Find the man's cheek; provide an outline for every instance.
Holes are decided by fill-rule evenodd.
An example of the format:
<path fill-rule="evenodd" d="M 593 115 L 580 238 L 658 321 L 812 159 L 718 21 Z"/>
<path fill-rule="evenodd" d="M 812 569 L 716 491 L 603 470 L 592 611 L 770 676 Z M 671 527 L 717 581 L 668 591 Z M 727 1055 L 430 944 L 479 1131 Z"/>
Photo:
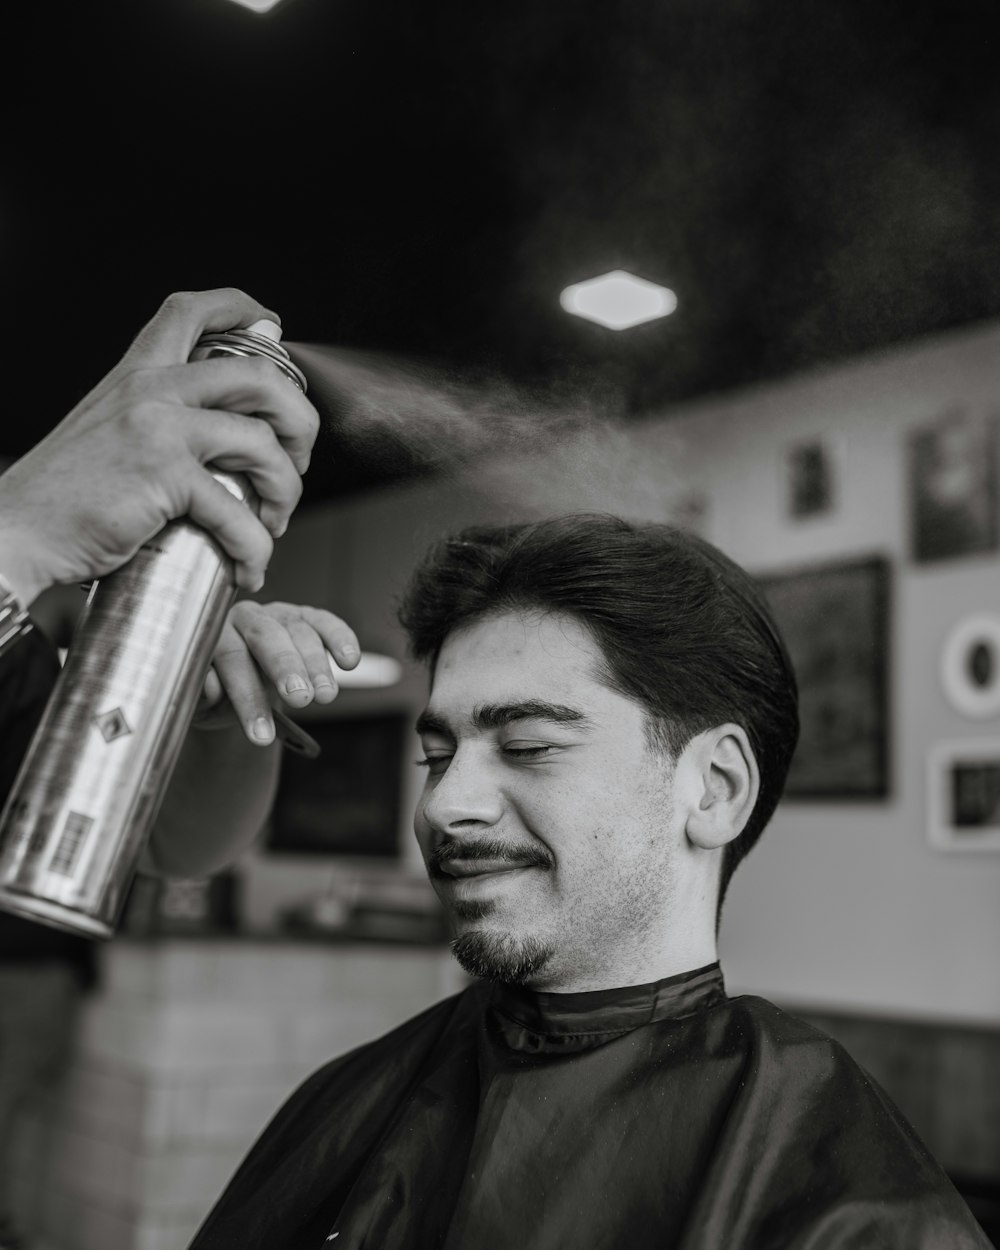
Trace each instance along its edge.
<path fill-rule="evenodd" d="M 423 858 L 426 865 L 431 848 L 432 842 L 431 832 L 423 813 L 421 801 L 417 806 L 414 816 L 414 834 Z"/>

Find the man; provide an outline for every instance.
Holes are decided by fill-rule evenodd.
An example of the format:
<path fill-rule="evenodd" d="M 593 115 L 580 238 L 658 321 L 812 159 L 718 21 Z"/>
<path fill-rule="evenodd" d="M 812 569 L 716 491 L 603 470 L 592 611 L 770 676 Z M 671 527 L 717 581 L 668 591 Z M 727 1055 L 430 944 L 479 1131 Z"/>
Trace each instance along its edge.
<path fill-rule="evenodd" d="M 955 1190 L 889 1100 L 835 1043 L 759 998 L 727 998 L 716 959 L 716 917 L 733 869 L 760 835 L 777 802 L 797 737 L 796 687 L 786 651 L 752 580 L 713 547 L 674 529 L 586 515 L 463 533 L 434 551 L 413 579 L 401 613 L 416 656 L 431 665 L 430 699 L 418 723 L 428 776 L 414 823 L 428 871 L 453 925 L 455 955 L 479 983 L 312 1075 L 279 1111 L 196 1236 L 192 1250 L 308 1250 L 330 1244 L 340 1250 L 597 1250 L 827 1250 L 838 1246 L 968 1250 L 989 1245 Z"/>
<path fill-rule="evenodd" d="M 108 376 L 40 443 L 0 477 L 0 804 L 6 798 L 60 670 L 55 648 L 30 622 L 28 611 L 37 596 L 54 585 L 98 578 L 125 562 L 140 545 L 175 517 L 188 516 L 209 531 L 234 560 L 238 585 L 259 590 L 275 537 L 283 532 L 298 501 L 319 421 L 313 405 L 268 362 L 234 358 L 187 363 L 193 344 L 207 330 L 228 330 L 277 316 L 238 289 L 170 295 Z M 143 862 L 146 870 L 181 876 L 204 875 L 230 861 L 255 837 L 276 785 L 278 758 L 271 704 L 300 708 L 312 700 L 327 704 L 337 695 L 325 651 L 349 669 L 361 656 L 353 631 L 331 613 L 297 605 L 242 602 L 233 609 L 224 627 L 198 719 L 211 733 L 193 733 L 186 742 Z M 11 1191 L 20 1117 L 56 1079 L 67 1056 L 78 1002 L 97 977 L 97 956 L 93 941 L 0 911 L 0 1250 L 21 1250 L 25 1233 L 14 1216 L 20 1197 Z M 259 517 L 232 497 L 211 474 L 211 466 L 247 471 L 262 501 Z"/>

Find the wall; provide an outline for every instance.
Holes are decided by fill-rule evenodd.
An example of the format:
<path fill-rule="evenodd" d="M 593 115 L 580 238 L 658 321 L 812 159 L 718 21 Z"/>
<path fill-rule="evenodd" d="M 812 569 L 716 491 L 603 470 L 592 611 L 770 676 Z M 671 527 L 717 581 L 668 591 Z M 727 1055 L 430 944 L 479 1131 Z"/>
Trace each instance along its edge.
<path fill-rule="evenodd" d="M 268 592 L 271 597 L 304 598 L 338 610 L 357 627 L 364 645 L 402 655 L 402 641 L 392 619 L 392 600 L 429 539 L 467 522 L 507 520 L 581 508 L 601 508 L 659 520 L 682 516 L 693 491 L 707 502 L 702 532 L 755 573 L 879 552 L 892 560 L 894 615 L 891 655 L 892 797 L 873 804 L 784 803 L 763 840 L 736 876 L 723 922 L 722 952 L 731 990 L 762 993 L 784 1003 L 994 1022 L 1000 1005 L 1000 854 L 949 855 L 929 848 L 925 836 L 925 756 L 929 745 L 944 738 L 1000 735 L 996 722 L 967 722 L 946 704 L 936 678 L 940 645 L 951 624 L 970 611 L 1000 608 L 1000 561 L 993 555 L 916 567 L 908 559 L 905 441 L 907 434 L 959 400 L 979 409 L 992 405 L 1000 387 L 1000 324 L 986 324 L 768 386 L 711 398 L 650 417 L 626 434 L 593 423 L 577 440 L 563 440 L 547 453 L 471 469 L 457 477 L 368 495 L 300 518 L 279 547 Z M 842 489 L 838 509 L 827 518 L 795 523 L 785 517 L 778 467 L 786 443 L 820 431 L 835 433 L 841 453 Z M 246 867 L 256 916 L 319 880 L 315 865 L 254 857 Z M 404 684 L 389 692 L 344 694 L 339 713 L 386 706 L 418 710 L 424 694 L 423 677 L 410 669 Z M 416 793 L 416 769 L 406 768 L 406 808 Z"/>
<path fill-rule="evenodd" d="M 68 1072 L 46 1107 L 38 1108 L 10 1178 L 25 1228 L 38 1228 L 39 1242 L 64 1250 L 175 1250 L 187 1245 L 254 1140 L 299 1083 L 326 1061 L 380 1035 L 462 987 L 463 976 L 445 950 L 344 944 L 183 939 L 145 943 L 122 938 L 107 947 L 100 992 L 86 1000 Z"/>

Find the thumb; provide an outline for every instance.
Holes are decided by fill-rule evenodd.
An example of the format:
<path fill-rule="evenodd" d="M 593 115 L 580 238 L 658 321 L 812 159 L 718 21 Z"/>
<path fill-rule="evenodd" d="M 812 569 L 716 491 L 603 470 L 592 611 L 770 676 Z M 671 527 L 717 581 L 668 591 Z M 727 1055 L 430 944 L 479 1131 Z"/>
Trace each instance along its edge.
<path fill-rule="evenodd" d="M 202 708 L 207 710 L 216 706 L 223 698 L 224 692 L 219 678 L 214 667 L 210 667 L 206 676 L 201 697 Z"/>
<path fill-rule="evenodd" d="M 279 316 L 237 288 L 221 288 L 202 292 L 180 292 L 169 295 L 155 315 L 141 330 L 120 363 L 130 369 L 173 365 L 186 362 L 199 338 L 207 331 L 222 332 L 248 326 L 262 318 L 280 323 Z"/>

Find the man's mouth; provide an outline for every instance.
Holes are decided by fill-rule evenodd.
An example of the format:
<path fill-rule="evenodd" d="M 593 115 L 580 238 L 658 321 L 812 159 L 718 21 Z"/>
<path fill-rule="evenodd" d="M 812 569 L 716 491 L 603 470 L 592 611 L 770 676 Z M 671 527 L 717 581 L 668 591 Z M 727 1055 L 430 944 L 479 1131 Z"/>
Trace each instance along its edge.
<path fill-rule="evenodd" d="M 538 866 L 526 861 L 492 860 L 477 859 L 453 859 L 437 866 L 433 874 L 437 879 L 446 878 L 463 879 L 512 872 Z"/>
<path fill-rule="evenodd" d="M 514 845 L 500 838 L 490 838 L 472 842 L 461 842 L 457 840 L 447 840 L 434 847 L 428 858 L 428 872 L 435 881 L 459 881 L 512 873 L 531 868 L 551 869 L 554 865 L 551 855 L 541 846 Z"/>

